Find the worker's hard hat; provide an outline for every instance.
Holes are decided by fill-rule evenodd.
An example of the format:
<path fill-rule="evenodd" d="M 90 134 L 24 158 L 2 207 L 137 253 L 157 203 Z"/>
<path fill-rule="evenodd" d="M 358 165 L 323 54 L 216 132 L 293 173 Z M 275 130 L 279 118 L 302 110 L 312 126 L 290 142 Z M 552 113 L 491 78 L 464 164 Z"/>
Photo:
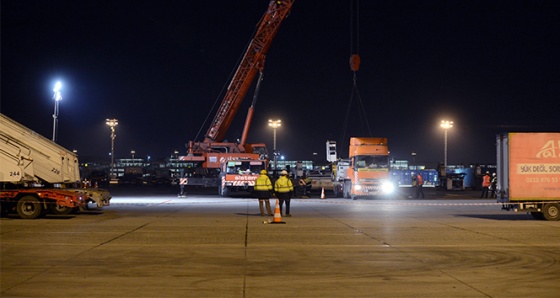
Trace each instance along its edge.
<path fill-rule="evenodd" d="M 287 175 L 288 174 L 286 170 L 282 170 L 280 174 L 283 175 Z"/>
<path fill-rule="evenodd" d="M 261 170 L 260 174 L 265 175 L 267 174 L 267 171 L 265 170 Z"/>
<path fill-rule="evenodd" d="M 496 173 L 491 174 L 494 176 L 496 176 Z"/>

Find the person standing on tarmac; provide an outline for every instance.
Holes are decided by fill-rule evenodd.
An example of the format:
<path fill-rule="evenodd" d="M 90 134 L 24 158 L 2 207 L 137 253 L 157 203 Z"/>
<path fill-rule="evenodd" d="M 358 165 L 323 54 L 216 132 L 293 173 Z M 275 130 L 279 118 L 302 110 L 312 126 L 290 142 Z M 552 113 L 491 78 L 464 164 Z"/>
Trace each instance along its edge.
<path fill-rule="evenodd" d="M 272 188 L 272 184 L 270 179 L 267 175 L 267 170 L 261 170 L 259 177 L 255 180 L 255 184 L 253 193 L 254 197 L 258 198 L 261 216 L 264 216 L 264 209 L 263 202 L 266 206 L 266 209 L 269 216 L 273 216 L 273 213 L 272 213 L 269 199 L 271 194 Z"/>
<path fill-rule="evenodd" d="M 309 198 L 310 196 L 311 183 L 311 179 L 305 174 L 299 179 L 298 183 L 302 194 L 302 198 Z"/>
<path fill-rule="evenodd" d="M 425 197 L 423 191 L 423 179 L 419 172 L 416 177 L 416 198 L 420 198 L 419 197 L 421 193 L 422 198 L 424 198 Z"/>
<path fill-rule="evenodd" d="M 411 171 L 411 189 L 408 198 L 412 198 L 414 194 L 416 191 L 416 186 L 417 178 L 413 171 L 412 173 Z"/>
<path fill-rule="evenodd" d="M 497 178 L 496 173 L 493 173 L 492 176 L 491 180 L 491 184 L 490 189 L 491 187 L 491 192 L 490 197 L 493 198 L 497 197 Z"/>
<path fill-rule="evenodd" d="M 482 192 L 480 198 L 484 198 L 482 197 L 488 198 L 488 194 L 489 188 L 491 185 L 491 180 L 489 172 L 487 171 L 485 175 L 483 176 L 482 181 Z"/>
<path fill-rule="evenodd" d="M 282 212 L 282 208 L 285 201 L 286 206 L 285 215 L 287 217 L 291 217 L 290 210 L 290 202 L 293 190 L 294 190 L 293 185 L 291 181 L 288 177 L 288 172 L 285 170 L 283 170 L 280 177 L 276 180 L 274 189 L 279 201 L 280 214 Z"/>

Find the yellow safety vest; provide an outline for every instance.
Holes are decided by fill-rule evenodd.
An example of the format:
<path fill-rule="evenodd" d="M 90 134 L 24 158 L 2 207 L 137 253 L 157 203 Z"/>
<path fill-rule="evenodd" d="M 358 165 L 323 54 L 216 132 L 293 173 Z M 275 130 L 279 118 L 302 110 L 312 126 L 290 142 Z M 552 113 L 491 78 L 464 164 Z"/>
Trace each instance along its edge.
<path fill-rule="evenodd" d="M 254 190 L 259 191 L 268 191 L 272 190 L 272 185 L 271 181 L 267 175 L 261 175 L 256 179 L 255 183 Z"/>
<path fill-rule="evenodd" d="M 275 191 L 279 193 L 287 193 L 293 191 L 293 185 L 291 181 L 291 180 L 288 179 L 287 176 L 281 176 L 275 183 Z"/>

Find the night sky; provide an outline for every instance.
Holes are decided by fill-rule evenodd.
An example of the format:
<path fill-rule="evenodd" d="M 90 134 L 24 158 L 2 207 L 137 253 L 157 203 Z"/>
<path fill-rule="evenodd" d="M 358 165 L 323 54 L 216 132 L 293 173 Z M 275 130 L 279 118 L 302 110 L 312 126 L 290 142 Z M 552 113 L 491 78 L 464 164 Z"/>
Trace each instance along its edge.
<path fill-rule="evenodd" d="M 265 142 L 272 152 L 273 135 L 267 119 L 281 119 L 284 125 L 278 130 L 277 147 L 288 160 L 316 159 L 324 161 L 326 140 L 335 140 L 346 153 L 350 136 L 388 137 L 392 157 L 409 160 L 413 150 L 417 153 L 416 161 L 430 166 L 443 161 L 444 134 L 438 123 L 445 118 L 455 122 L 448 135 L 448 164 L 495 163 L 495 133 L 510 131 L 560 131 L 560 1 L 416 1 L 359 1 L 359 45 L 352 46 L 351 1 L 320 1 L 300 0 L 295 2 L 291 14 L 283 23 L 268 53 L 263 80 L 248 142 Z M 268 1 L 102 1 L 1 0 L 1 93 L 0 112 L 50 139 L 52 135 L 53 87 L 57 80 L 62 81 L 58 137 L 58 143 L 69 149 L 76 149 L 82 161 L 109 157 L 111 139 L 105 118 L 117 118 L 119 122 L 115 144 L 115 158 L 129 157 L 132 148 L 138 157 L 165 158 L 177 150 L 184 154 L 187 141 L 203 139 L 218 105 L 257 24 L 268 5 Z M 240 138 L 246 113 L 254 92 L 251 87 L 227 135 L 230 141 Z M 362 61 L 357 77 L 358 97 L 353 92 L 353 75 L 348 62 L 353 50 L 358 52 Z M 363 103 L 365 118 L 361 114 L 357 98 Z"/>

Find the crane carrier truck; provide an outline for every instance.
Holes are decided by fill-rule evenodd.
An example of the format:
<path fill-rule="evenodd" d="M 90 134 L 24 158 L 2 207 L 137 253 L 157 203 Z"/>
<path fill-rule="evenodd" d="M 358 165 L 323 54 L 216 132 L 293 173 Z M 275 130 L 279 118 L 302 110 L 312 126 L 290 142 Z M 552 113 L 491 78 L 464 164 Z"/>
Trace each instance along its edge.
<path fill-rule="evenodd" d="M 95 202 L 98 207 L 109 205 L 110 197 L 108 191 L 100 189 L 78 187 L 81 183 L 77 155 L 0 113 L 0 214 L 5 215 L 15 210 L 21 218 L 30 219 L 36 218 L 49 212 L 55 214 L 66 214 L 77 208 L 85 208 L 89 202 Z"/>
<path fill-rule="evenodd" d="M 503 209 L 519 212 L 530 212 L 535 219 L 543 219 L 556 221 L 560 219 L 560 133 L 551 132 L 549 133 L 508 133 L 498 134 L 496 139 L 497 151 L 497 189 L 498 203 L 502 203 Z"/>

